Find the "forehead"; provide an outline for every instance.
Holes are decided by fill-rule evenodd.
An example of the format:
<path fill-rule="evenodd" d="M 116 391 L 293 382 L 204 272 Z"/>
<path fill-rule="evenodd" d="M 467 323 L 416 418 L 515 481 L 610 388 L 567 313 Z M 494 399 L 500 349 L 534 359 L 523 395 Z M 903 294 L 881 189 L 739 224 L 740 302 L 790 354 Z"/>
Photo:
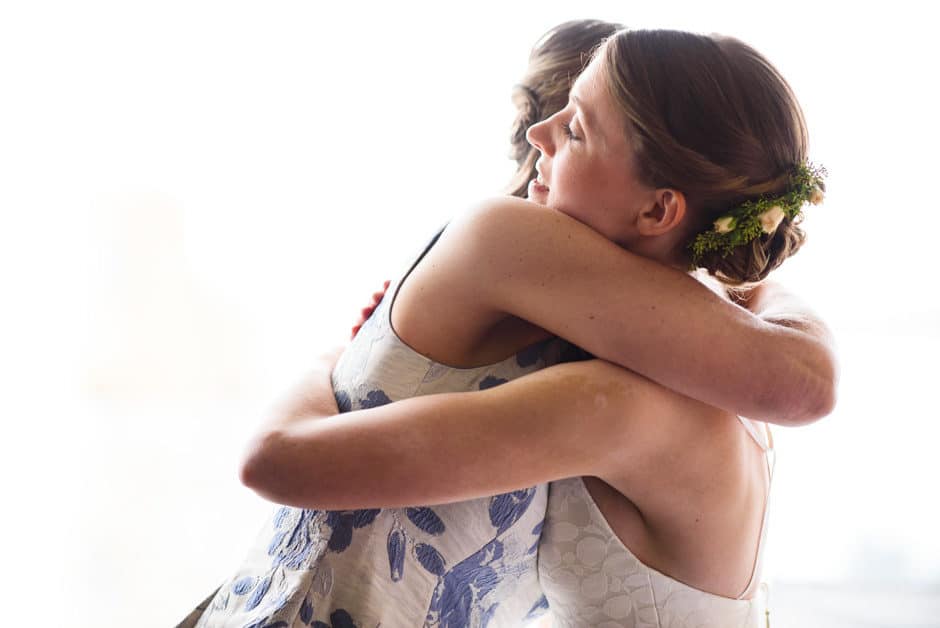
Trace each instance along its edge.
<path fill-rule="evenodd" d="M 617 152 L 627 151 L 628 144 L 626 116 L 619 108 L 606 83 L 606 74 L 603 69 L 603 56 L 597 55 L 572 86 L 571 95 L 583 117 L 608 148 Z"/>
<path fill-rule="evenodd" d="M 593 59 L 577 78 L 573 84 L 571 90 L 571 94 L 577 96 L 579 100 L 584 101 L 586 97 L 593 96 L 599 87 L 603 87 L 604 83 L 603 73 L 600 70 L 600 66 L 603 61 L 601 55 L 596 55 Z"/>

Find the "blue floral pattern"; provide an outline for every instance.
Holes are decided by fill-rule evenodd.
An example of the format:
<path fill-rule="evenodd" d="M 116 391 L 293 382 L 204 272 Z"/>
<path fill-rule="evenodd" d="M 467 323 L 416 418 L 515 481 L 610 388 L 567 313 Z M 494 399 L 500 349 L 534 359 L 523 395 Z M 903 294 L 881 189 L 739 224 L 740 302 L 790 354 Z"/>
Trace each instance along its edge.
<path fill-rule="evenodd" d="M 387 541 L 387 549 L 389 564 L 390 577 L 393 582 L 398 582 L 402 579 L 404 568 L 404 561 L 407 544 L 404 532 L 400 527 L 393 527 L 388 536 Z"/>
<path fill-rule="evenodd" d="M 406 515 L 411 522 L 422 531 L 435 536 L 442 534 L 445 530 L 445 525 L 430 507 L 414 507 L 406 509 Z"/>
<path fill-rule="evenodd" d="M 492 525 L 497 528 L 497 534 L 502 533 L 519 520 L 531 504 L 536 492 L 535 487 L 495 496 L 490 499 L 489 515 Z"/>
<path fill-rule="evenodd" d="M 450 504 L 392 509 L 329 511 L 278 507 L 241 570 L 182 623 L 180 627 L 241 626 L 255 628 L 295 627 L 330 628 L 424 626 L 449 628 L 517 624 L 544 611 L 545 603 L 538 585 L 535 552 L 545 516 L 548 489 L 543 485 L 491 497 Z M 431 361 L 410 349 L 392 332 L 388 317 L 388 299 L 384 299 L 341 359 L 333 373 L 334 395 L 341 411 L 374 408 L 397 399 L 436 392 L 490 388 L 557 361 L 564 345 L 559 342 L 539 343 L 497 364 L 473 369 L 454 369 Z"/>
<path fill-rule="evenodd" d="M 282 507 L 274 515 L 274 525 L 276 532 L 270 542 L 267 552 L 272 558 L 272 567 L 283 565 L 290 569 L 300 569 L 306 564 L 310 557 L 316 539 L 320 533 L 319 526 L 324 514 L 315 510 L 311 510 Z"/>

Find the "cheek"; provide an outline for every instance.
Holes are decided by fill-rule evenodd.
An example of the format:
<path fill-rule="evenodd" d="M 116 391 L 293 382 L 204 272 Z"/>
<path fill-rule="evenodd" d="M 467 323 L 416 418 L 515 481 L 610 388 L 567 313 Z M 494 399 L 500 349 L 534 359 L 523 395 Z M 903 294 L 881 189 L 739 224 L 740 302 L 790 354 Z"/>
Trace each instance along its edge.
<path fill-rule="evenodd" d="M 578 197 L 583 196 L 591 190 L 594 186 L 592 181 L 595 177 L 596 173 L 591 165 L 580 160 L 570 159 L 564 165 L 564 182 L 566 190 L 566 196 L 571 197 Z"/>
<path fill-rule="evenodd" d="M 605 163 L 596 169 L 594 179 L 597 186 L 597 194 L 602 197 L 613 207 L 622 207 L 630 205 L 637 195 L 638 186 L 626 169 L 618 164 Z"/>

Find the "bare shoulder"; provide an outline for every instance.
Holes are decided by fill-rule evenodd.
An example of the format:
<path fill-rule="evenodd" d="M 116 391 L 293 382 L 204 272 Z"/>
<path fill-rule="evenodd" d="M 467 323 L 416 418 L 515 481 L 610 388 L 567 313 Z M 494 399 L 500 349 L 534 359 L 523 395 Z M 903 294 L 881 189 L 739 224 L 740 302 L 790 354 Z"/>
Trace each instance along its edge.
<path fill-rule="evenodd" d="M 537 276 L 519 270 L 539 268 L 538 260 L 546 256 L 545 242 L 554 223 L 571 219 L 550 209 L 513 197 L 497 197 L 476 203 L 453 219 L 433 247 L 412 271 L 397 294 L 392 315 L 393 326 L 400 337 L 418 352 L 442 363 L 466 367 L 498 361 L 546 335 L 536 326 L 520 319 L 507 322 L 513 300 L 518 297 L 517 285 L 529 285 L 537 280 Z"/>
<path fill-rule="evenodd" d="M 485 199 L 468 207 L 454 217 L 443 232 L 437 243 L 427 255 L 427 259 L 440 270 L 447 270 L 458 273 L 463 269 L 486 270 L 488 266 L 498 266 L 506 259 L 517 257 L 535 249 L 543 250 L 542 240 L 552 232 L 564 229 L 567 223 L 578 223 L 557 211 L 514 197 L 504 196 Z"/>
<path fill-rule="evenodd" d="M 537 222 L 541 220 L 552 220 L 551 216 L 571 219 L 560 212 L 524 199 L 512 196 L 497 196 L 484 199 L 469 206 L 455 218 L 452 224 L 464 224 L 486 229 L 510 221 L 528 221 Z"/>
<path fill-rule="evenodd" d="M 517 197 L 504 196 L 486 199 L 470 207 L 453 221 L 445 234 L 449 237 L 458 238 L 474 252 L 486 251 L 491 254 L 484 257 L 494 261 L 508 259 L 524 261 L 528 258 L 540 259 L 542 252 L 556 250 L 559 242 L 566 242 L 570 246 L 600 247 L 617 252 L 618 247 L 590 228 L 561 212 Z"/>

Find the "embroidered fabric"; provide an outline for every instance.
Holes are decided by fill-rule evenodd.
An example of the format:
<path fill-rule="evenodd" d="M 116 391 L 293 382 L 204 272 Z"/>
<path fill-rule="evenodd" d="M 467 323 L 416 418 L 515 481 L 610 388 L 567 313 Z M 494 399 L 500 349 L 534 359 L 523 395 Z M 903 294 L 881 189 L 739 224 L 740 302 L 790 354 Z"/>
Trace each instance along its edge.
<path fill-rule="evenodd" d="M 239 570 L 180 624 L 182 628 L 232 626 L 255 628 L 312 626 L 316 628 L 365 626 L 414 627 L 518 626 L 547 610 L 538 582 L 536 552 L 548 501 L 546 484 L 505 494 L 452 504 L 396 509 L 341 511 L 320 511 L 283 507 L 277 509 Z M 334 391 L 341 411 L 378 406 L 399 399 L 438 392 L 473 390 L 495 386 L 558 361 L 566 344 L 553 339 L 533 346 L 497 364 L 463 370 L 441 365 L 415 352 L 396 336 L 390 322 L 391 298 L 382 301 L 339 362 L 333 374 Z M 396 294 L 397 284 L 388 294 Z"/>
<path fill-rule="evenodd" d="M 618 538 L 590 495 L 581 478 L 571 478 L 550 483 L 548 510 L 539 551 L 539 573 L 541 585 L 550 605 L 554 619 L 553 628 L 583 627 L 616 628 L 756 628 L 765 620 L 766 587 L 760 587 L 750 599 L 732 599 L 701 591 L 671 578 L 642 563 Z M 767 504 L 752 582 L 759 576 L 760 557 L 766 532 Z M 749 423 L 742 420 L 748 430 L 769 457 L 773 453 L 768 442 L 760 438 Z"/>

